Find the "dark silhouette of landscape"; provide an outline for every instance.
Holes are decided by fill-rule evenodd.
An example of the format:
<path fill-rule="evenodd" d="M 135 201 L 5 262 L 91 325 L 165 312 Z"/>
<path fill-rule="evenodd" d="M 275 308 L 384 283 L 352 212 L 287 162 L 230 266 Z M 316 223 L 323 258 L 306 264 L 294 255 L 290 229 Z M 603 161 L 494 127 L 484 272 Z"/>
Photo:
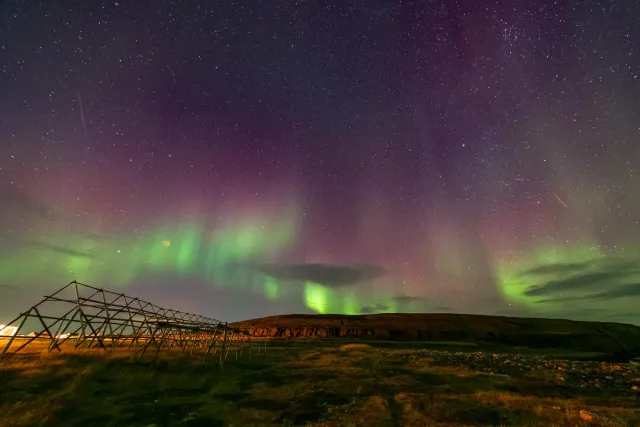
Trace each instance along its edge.
<path fill-rule="evenodd" d="M 233 323 L 233 327 L 247 329 L 252 335 L 279 338 L 338 338 L 380 341 L 415 342 L 462 342 L 488 346 L 500 345 L 514 347 L 544 349 L 558 349 L 634 355 L 640 353 L 640 327 L 628 324 L 578 321 L 541 318 L 522 318 L 499 316 L 435 313 L 396 313 L 391 314 L 357 315 L 287 315 L 266 317 Z"/>

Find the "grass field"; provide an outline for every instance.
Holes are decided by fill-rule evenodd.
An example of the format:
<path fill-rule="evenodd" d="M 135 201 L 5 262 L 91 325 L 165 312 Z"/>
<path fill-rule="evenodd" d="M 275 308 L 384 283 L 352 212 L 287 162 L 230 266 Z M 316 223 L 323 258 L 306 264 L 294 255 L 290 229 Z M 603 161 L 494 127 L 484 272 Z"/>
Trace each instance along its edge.
<path fill-rule="evenodd" d="M 317 341 L 270 348 L 266 355 L 235 361 L 232 354 L 222 370 L 215 362 L 203 366 L 199 357 L 188 358 L 176 352 L 162 351 L 157 362 L 148 357 L 136 364 L 130 359 L 133 353 L 122 350 L 107 354 L 97 350 L 76 350 L 8 357 L 0 360 L 0 426 L 286 426 L 291 425 L 324 426 L 427 426 L 448 425 L 561 426 L 597 425 L 612 426 L 640 426 L 640 402 L 628 389 L 640 374 L 633 365 L 595 364 L 601 371 L 534 355 L 515 356 L 481 353 L 467 345 L 456 348 L 455 342 L 443 344 L 447 349 L 423 349 L 331 343 Z"/>

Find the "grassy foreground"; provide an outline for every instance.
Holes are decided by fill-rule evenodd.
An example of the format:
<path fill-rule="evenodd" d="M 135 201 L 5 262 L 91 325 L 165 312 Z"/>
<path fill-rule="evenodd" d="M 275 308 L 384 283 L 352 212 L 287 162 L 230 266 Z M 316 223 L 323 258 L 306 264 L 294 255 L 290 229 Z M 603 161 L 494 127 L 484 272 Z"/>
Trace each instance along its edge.
<path fill-rule="evenodd" d="M 640 376 L 636 366 L 597 364 L 598 369 L 531 356 L 500 356 L 461 349 L 457 351 L 386 348 L 372 348 L 365 344 L 323 346 L 306 344 L 282 348 L 270 348 L 266 356 L 245 357 L 237 361 L 231 357 L 222 370 L 214 363 L 202 366 L 201 359 L 168 352 L 161 353 L 158 363 L 130 361 L 132 353 L 121 351 L 107 354 L 97 351 L 71 351 L 15 356 L 0 360 L 0 426 L 279 426 L 296 425 L 319 426 L 450 426 L 454 425 L 555 426 L 601 425 L 608 426 L 640 425 L 640 402 L 629 388 Z"/>

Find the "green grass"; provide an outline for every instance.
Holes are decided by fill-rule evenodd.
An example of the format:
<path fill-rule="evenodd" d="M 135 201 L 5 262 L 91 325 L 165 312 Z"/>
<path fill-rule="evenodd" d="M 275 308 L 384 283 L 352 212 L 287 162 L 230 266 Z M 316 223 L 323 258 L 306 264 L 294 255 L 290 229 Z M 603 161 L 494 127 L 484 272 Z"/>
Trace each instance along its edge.
<path fill-rule="evenodd" d="M 365 343 L 327 346 L 318 342 L 269 349 L 267 356 L 229 360 L 222 369 L 216 364 L 203 365 L 198 357 L 188 358 L 175 353 L 162 352 L 158 362 L 132 363 L 130 353 L 122 351 L 106 355 L 97 351 L 76 351 L 5 358 L 0 361 L 0 426 L 255 426 L 433 426 L 444 425 L 565 426 L 593 425 L 586 421 L 605 426 L 640 425 L 639 402 L 632 397 L 606 396 L 555 381 L 556 371 L 535 372 L 519 377 L 482 375 L 463 366 L 435 366 L 415 349 L 377 348 Z"/>

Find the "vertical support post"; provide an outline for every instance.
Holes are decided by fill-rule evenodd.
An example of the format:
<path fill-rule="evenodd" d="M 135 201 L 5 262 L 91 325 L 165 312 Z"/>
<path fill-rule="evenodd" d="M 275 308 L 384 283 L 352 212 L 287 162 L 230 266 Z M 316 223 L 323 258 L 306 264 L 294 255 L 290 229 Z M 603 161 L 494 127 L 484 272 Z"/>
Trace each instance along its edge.
<path fill-rule="evenodd" d="M 80 296 L 78 288 L 78 283 L 75 281 L 73 281 L 76 300 L 81 326 L 80 331 L 80 335 L 76 344 L 76 347 L 80 345 L 80 343 L 86 341 L 86 331 L 85 316 L 83 316 L 83 313 L 80 300 Z"/>
<path fill-rule="evenodd" d="M 211 348 L 215 346 L 216 344 L 216 338 L 218 333 L 218 329 L 217 327 L 213 333 L 213 336 L 212 336 L 204 356 L 203 359 L 203 365 L 204 365 L 211 350 Z"/>
<path fill-rule="evenodd" d="M 220 357 L 220 365 L 222 370 L 224 362 L 225 358 L 225 353 L 227 337 L 227 332 L 228 328 L 227 327 L 227 323 L 225 322 L 223 326 L 224 330 L 222 341 Z"/>
<path fill-rule="evenodd" d="M 43 327 L 49 336 L 51 341 L 51 345 L 49 346 L 48 351 L 51 351 L 54 347 L 59 351 L 61 351 L 57 341 L 57 337 L 52 334 L 49 328 L 41 315 L 38 310 L 37 307 L 34 307 L 33 310 L 40 321 Z"/>
<path fill-rule="evenodd" d="M 101 290 L 102 299 L 104 303 L 104 308 L 107 319 L 105 321 L 109 330 L 109 336 L 111 340 L 111 347 L 113 350 L 115 343 L 114 338 L 115 340 L 113 328 L 111 322 L 111 314 L 108 308 L 108 305 L 106 299 L 105 292 Z M 106 327 L 105 330 L 107 329 Z"/>

